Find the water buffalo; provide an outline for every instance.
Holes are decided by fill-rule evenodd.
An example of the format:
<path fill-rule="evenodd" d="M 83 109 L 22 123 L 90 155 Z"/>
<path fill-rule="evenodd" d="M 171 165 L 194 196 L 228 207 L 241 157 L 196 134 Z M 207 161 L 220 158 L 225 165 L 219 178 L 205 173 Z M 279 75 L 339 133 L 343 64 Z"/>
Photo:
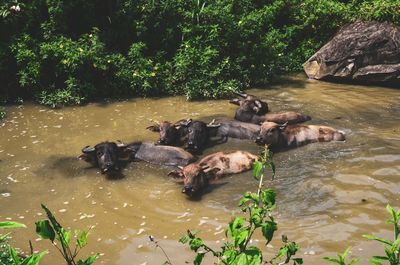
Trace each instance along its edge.
<path fill-rule="evenodd" d="M 155 145 L 154 143 L 146 142 L 137 142 L 129 144 L 125 144 L 121 143 L 117 144 L 113 142 L 103 142 L 92 148 L 88 146 L 82 149 L 82 153 L 78 158 L 90 163 L 94 166 L 99 167 L 103 174 L 110 171 L 119 171 L 121 160 L 141 160 L 152 163 L 169 166 L 185 166 L 195 161 L 195 157 L 181 148 L 170 146 Z"/>
<path fill-rule="evenodd" d="M 234 104 L 239 106 L 235 113 L 235 119 L 243 122 L 247 122 L 257 124 L 268 121 L 273 122 L 279 123 L 283 123 L 287 122 L 291 124 L 299 123 L 311 120 L 310 116 L 295 112 L 272 113 L 268 113 L 259 110 L 264 108 L 258 108 L 256 102 L 262 102 L 253 96 L 251 96 L 244 100 L 240 100 L 236 99 L 230 100 L 230 103 Z"/>
<path fill-rule="evenodd" d="M 289 125 L 285 124 L 281 125 L 273 122 L 264 122 L 261 126 L 260 135 L 256 138 L 256 143 L 261 144 L 265 144 L 269 145 L 273 150 L 289 148 L 293 148 L 315 142 L 344 141 L 345 139 L 345 134 L 331 127 L 326 126 L 312 125 Z"/>
<path fill-rule="evenodd" d="M 161 145 L 157 145 L 153 143 L 149 142 L 138 142 L 127 145 L 127 149 L 132 153 L 132 157 L 138 160 L 142 160 L 150 163 L 168 166 L 185 166 L 195 161 L 197 159 L 193 155 L 181 148 L 172 146 Z"/>
<path fill-rule="evenodd" d="M 219 152 L 206 156 L 197 163 L 190 164 L 182 168 L 178 171 L 172 171 L 167 175 L 172 176 L 185 184 L 182 192 L 191 197 L 197 195 L 209 185 L 210 181 L 214 180 L 226 175 L 240 173 L 251 169 L 252 165 L 258 158 L 256 155 L 243 151 L 235 151 L 231 152 Z"/>
<path fill-rule="evenodd" d="M 211 121 L 208 125 L 209 135 L 214 136 L 226 138 L 228 137 L 240 139 L 244 139 L 255 140 L 258 135 L 260 130 L 260 126 L 255 124 L 242 122 L 235 120 L 230 120 L 223 119 L 219 120 L 215 120 Z M 211 127 L 213 125 L 216 127 Z"/>
<path fill-rule="evenodd" d="M 160 136 L 158 143 L 162 145 L 180 146 L 182 143 L 181 139 L 185 134 L 185 127 L 181 125 L 184 121 L 185 120 L 181 120 L 175 123 L 172 123 L 168 121 L 160 122 L 146 128 L 146 129 L 151 131 L 154 132 L 159 132 Z"/>
<path fill-rule="evenodd" d="M 257 115 L 263 115 L 269 112 L 269 108 L 267 102 L 264 101 L 260 99 L 256 96 L 244 93 L 234 93 L 245 99 L 241 100 L 247 105 L 246 106 L 250 109 Z M 240 105 L 240 100 L 238 99 L 234 99 L 230 101 L 232 102 L 231 103 L 238 105 Z"/>
<path fill-rule="evenodd" d="M 189 119 L 185 122 L 180 123 L 186 128 L 187 140 L 186 149 L 193 152 L 201 152 L 206 146 L 209 142 L 210 138 L 212 135 L 214 130 L 220 126 L 219 124 L 206 124 L 205 122 L 201 121 Z"/>
<path fill-rule="evenodd" d="M 111 171 L 118 171 L 120 168 L 120 158 L 129 158 L 129 152 L 127 152 L 125 145 L 121 144 L 117 145 L 117 143 L 105 141 L 107 142 L 102 142 L 98 144 L 93 147 L 87 146 L 82 149 L 82 154 L 78 158 L 79 160 L 83 160 L 87 162 L 92 164 L 92 165 L 100 168 L 102 174 Z"/>

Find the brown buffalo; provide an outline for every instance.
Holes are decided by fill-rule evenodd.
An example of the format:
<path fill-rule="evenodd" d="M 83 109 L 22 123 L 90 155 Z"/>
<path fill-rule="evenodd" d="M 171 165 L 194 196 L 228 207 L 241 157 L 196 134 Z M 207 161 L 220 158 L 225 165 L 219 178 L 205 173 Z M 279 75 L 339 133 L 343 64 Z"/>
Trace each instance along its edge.
<path fill-rule="evenodd" d="M 252 165 L 258 158 L 256 155 L 243 151 L 235 151 L 231 152 L 219 152 L 206 156 L 197 163 L 190 164 L 182 168 L 178 171 L 173 171 L 168 174 L 183 182 L 184 186 L 182 192 L 191 197 L 198 194 L 208 186 L 211 180 L 214 180 L 226 175 L 240 173 L 251 169 Z"/>
<path fill-rule="evenodd" d="M 344 141 L 345 139 L 345 134 L 331 127 L 326 126 L 312 125 L 289 125 L 285 124 L 281 125 L 273 122 L 264 122 L 261 126 L 260 134 L 255 141 L 259 144 L 265 144 L 270 145 L 272 149 L 279 149 L 292 148 L 304 145 L 315 142 Z"/>
<path fill-rule="evenodd" d="M 234 93 L 245 99 L 242 100 L 238 99 L 234 99 L 230 102 L 237 105 L 240 105 L 240 101 L 241 101 L 250 109 L 257 115 L 263 115 L 269 112 L 269 108 L 267 102 L 264 101 L 260 99 L 256 96 L 244 93 Z"/>
<path fill-rule="evenodd" d="M 257 124 L 268 121 L 278 123 L 287 123 L 292 124 L 299 123 L 311 120 L 310 116 L 295 112 L 271 113 L 267 113 L 264 111 L 260 111 L 264 108 L 259 108 L 257 102 L 263 102 L 253 96 L 249 96 L 244 100 L 234 99 L 229 102 L 239 106 L 235 113 L 235 119 L 243 122 L 247 122 Z"/>

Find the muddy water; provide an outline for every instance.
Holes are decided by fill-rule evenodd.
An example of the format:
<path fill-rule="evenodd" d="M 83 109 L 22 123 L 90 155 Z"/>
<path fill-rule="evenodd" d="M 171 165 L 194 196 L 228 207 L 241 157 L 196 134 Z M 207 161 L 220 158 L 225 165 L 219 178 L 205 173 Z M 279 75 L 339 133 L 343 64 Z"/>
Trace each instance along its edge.
<path fill-rule="evenodd" d="M 166 176 L 170 169 L 139 162 L 131 163 L 123 171 L 124 179 L 109 179 L 76 158 L 83 146 L 92 145 L 104 140 L 121 140 L 127 142 L 138 140 L 156 141 L 157 135 L 144 129 L 151 124 L 150 120 L 176 120 L 189 117 L 210 120 L 214 117 L 233 117 L 235 106 L 225 101 L 188 102 L 182 97 L 157 99 L 136 99 L 120 102 L 96 104 L 59 110 L 52 110 L 33 104 L 9 107 L 7 116 L 0 128 L 0 220 L 14 220 L 27 224 L 29 228 L 13 233 L 15 245 L 26 251 L 31 238 L 35 249 L 48 249 L 49 253 L 44 259 L 44 264 L 63 264 L 57 253 L 48 242 L 39 240 L 34 233 L 34 222 L 44 217 L 39 203 L 44 203 L 54 212 L 64 226 L 76 229 L 86 229 L 92 226 L 88 247 L 81 253 L 101 252 L 98 264 L 160 264 L 164 259 L 161 251 L 148 243 L 147 235 L 155 235 L 176 265 L 192 259 L 194 255 L 176 241 L 188 228 L 202 230 L 201 235 L 212 245 L 219 245 L 223 243 L 225 225 L 230 219 L 242 192 L 256 189 L 256 183 L 248 173 L 222 179 L 197 201 L 188 200 L 180 193 L 181 187 Z M 332 84 L 305 80 L 303 76 L 291 78 L 268 90 L 256 89 L 248 91 L 269 101 L 272 111 L 295 110 L 311 115 L 313 119 L 312 123 L 332 126 L 347 132 L 347 142 L 314 144 L 275 155 L 275 162 L 278 168 L 277 179 L 265 183 L 278 192 L 278 207 L 275 214 L 279 223 L 279 230 L 271 248 L 266 248 L 257 240 L 253 242 L 261 247 L 267 256 L 279 249 L 282 232 L 301 245 L 300 253 L 306 264 L 321 264 L 321 258 L 351 246 L 353 255 L 364 257 L 382 253 L 377 245 L 362 238 L 363 234 L 371 233 L 391 237 L 389 226 L 385 224 L 387 203 L 400 207 L 400 91 L 395 89 Z M 206 150 L 206 154 L 217 150 L 240 149 L 257 152 L 259 147 L 248 141 L 230 140 L 225 144 Z M 361 264 L 367 264 L 365 257 Z M 213 264 L 210 259 L 205 264 Z"/>

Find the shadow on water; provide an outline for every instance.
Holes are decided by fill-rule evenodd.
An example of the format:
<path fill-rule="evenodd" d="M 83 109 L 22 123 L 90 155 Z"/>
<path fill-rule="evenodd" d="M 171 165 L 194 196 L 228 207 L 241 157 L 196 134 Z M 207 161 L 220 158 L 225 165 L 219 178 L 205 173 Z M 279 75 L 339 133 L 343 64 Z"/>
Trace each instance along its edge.
<path fill-rule="evenodd" d="M 201 201 L 205 195 L 206 195 L 213 192 L 218 192 L 219 189 L 228 184 L 228 182 L 218 182 L 220 183 L 213 182 L 201 192 L 194 195 L 190 197 L 185 195 L 186 196 L 188 200 L 196 202 Z"/>
<path fill-rule="evenodd" d="M 108 180 L 120 180 L 125 178 L 125 175 L 120 171 L 111 171 L 104 174 L 99 174 L 99 169 L 85 162 L 80 161 L 77 157 L 50 156 L 47 160 L 41 167 L 34 171 L 36 175 L 52 179 L 54 175 L 61 176 L 65 178 L 77 178 L 86 176 L 90 175 L 103 176 Z M 125 161 L 121 161 L 120 164 L 121 170 L 125 169 L 129 162 Z"/>

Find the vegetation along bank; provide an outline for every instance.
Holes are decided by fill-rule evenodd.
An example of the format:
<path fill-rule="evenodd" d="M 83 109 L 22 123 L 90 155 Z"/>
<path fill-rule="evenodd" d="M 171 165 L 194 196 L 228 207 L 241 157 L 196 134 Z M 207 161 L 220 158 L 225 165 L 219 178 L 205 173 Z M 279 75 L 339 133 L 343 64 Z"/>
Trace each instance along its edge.
<path fill-rule="evenodd" d="M 342 25 L 358 20 L 390 21 L 400 25 L 400 8 L 397 0 L 340 1 L 336 0 L 282 0 L 260 1 L 243 0 L 239 1 L 216 0 L 170 1 L 118 0 L 106 1 L 68 0 L 4 0 L 0 6 L 0 93 L 2 101 L 12 102 L 18 99 L 33 99 L 39 103 L 54 107 L 73 104 L 78 104 L 99 98 L 117 98 L 141 96 L 184 95 L 189 99 L 214 98 L 226 97 L 232 90 L 237 91 L 247 87 L 266 84 L 275 77 L 284 73 L 300 70 L 303 63 L 335 34 Z"/>

